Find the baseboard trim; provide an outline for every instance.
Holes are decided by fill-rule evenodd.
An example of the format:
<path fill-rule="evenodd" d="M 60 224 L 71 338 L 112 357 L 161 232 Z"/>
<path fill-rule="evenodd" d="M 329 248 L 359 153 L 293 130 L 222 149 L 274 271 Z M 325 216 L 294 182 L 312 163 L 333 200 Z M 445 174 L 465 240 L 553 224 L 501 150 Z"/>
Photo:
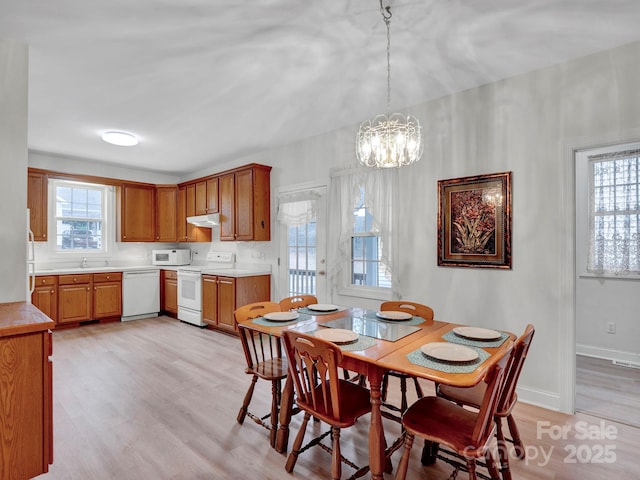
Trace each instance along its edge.
<path fill-rule="evenodd" d="M 614 361 L 622 363 L 640 366 L 640 355 L 636 353 L 591 346 L 578 344 L 576 347 L 576 354 L 591 357 Z"/>
<path fill-rule="evenodd" d="M 555 411 L 562 411 L 562 403 L 559 394 L 551 392 L 533 389 L 523 386 L 518 386 L 517 389 L 518 401 Z"/>

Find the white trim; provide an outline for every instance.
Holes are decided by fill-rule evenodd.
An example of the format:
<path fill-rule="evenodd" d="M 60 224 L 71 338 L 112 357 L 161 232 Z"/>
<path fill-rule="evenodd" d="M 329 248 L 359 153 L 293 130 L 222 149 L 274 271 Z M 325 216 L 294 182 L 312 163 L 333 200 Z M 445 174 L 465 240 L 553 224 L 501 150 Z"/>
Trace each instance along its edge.
<path fill-rule="evenodd" d="M 577 355 L 581 355 L 596 358 L 633 364 L 640 366 L 640 354 L 637 353 L 611 349 L 578 344 L 576 347 L 576 351 Z"/>
<path fill-rule="evenodd" d="M 559 411 L 564 411 L 562 407 L 563 402 L 558 394 L 551 392 L 523 387 L 518 386 L 516 390 L 518 397 L 518 402 L 526 403 L 550 410 Z"/>

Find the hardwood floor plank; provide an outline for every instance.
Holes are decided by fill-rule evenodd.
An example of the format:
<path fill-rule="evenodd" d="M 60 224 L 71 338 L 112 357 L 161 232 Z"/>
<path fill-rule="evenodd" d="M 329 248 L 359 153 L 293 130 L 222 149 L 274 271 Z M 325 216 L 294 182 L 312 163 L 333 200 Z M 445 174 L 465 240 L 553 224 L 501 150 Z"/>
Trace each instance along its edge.
<path fill-rule="evenodd" d="M 49 473 L 37 478 L 45 480 L 100 480 L 104 479 L 133 480 L 160 479 L 191 480 L 265 480 L 302 479 L 317 480 L 330 478 L 330 455 L 316 447 L 300 455 L 293 474 L 284 472 L 285 457 L 269 447 L 268 432 L 249 419 L 240 427 L 235 419 L 250 379 L 244 372 L 244 358 L 238 339 L 212 330 L 203 330 L 167 317 L 128 322 L 86 326 L 54 332 L 54 462 Z M 599 480 L 606 478 L 637 480 L 640 476 L 637 446 L 640 442 L 640 429 L 610 422 L 604 424 L 617 430 L 614 439 L 576 439 L 578 427 L 598 427 L 600 419 L 583 414 L 567 415 L 520 403 L 514 413 L 530 455 L 527 460 L 511 460 L 514 479 Z M 369 416 L 364 416 L 354 427 L 344 431 L 341 440 L 344 455 L 361 464 L 366 463 Z M 425 468 L 419 464 L 421 442 L 416 441 L 409 467 L 408 479 L 448 479 L 453 469 L 442 461 Z M 258 381 L 251 410 L 267 413 L 270 405 L 270 384 Z M 598 447 L 612 446 L 616 457 L 611 463 L 593 463 Z M 388 444 L 400 433 L 399 424 L 384 419 Z M 569 430 L 565 438 L 555 438 L 548 432 L 564 427 Z M 397 400 L 398 390 L 392 379 L 389 390 L 390 400 Z M 570 448 L 581 449 L 582 455 L 571 464 Z M 301 421 L 297 415 L 291 422 L 292 439 Z M 422 382 L 425 394 L 433 393 L 432 385 Z M 313 423 L 309 428 L 318 431 L 327 427 Z M 344 465 L 343 479 L 353 471 Z M 398 451 L 392 458 L 396 465 L 400 455 Z M 385 474 L 385 480 L 393 479 L 393 475 Z M 552 452 L 548 458 L 541 455 Z"/>

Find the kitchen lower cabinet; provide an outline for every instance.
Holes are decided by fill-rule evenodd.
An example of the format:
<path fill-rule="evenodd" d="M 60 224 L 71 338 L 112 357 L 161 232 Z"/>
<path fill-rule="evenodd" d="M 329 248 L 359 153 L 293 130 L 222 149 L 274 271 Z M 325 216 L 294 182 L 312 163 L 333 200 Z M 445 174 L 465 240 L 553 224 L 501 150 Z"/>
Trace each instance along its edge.
<path fill-rule="evenodd" d="M 77 275 L 60 275 L 58 278 L 58 314 L 57 323 L 59 324 L 86 321 L 92 319 L 92 274 L 79 274 Z"/>
<path fill-rule="evenodd" d="M 262 275 L 243 277 L 234 277 L 215 275 L 202 275 L 202 309 L 203 321 L 207 323 L 213 328 L 232 333 L 238 333 L 233 313 L 238 307 L 251 303 L 270 300 L 270 286 L 271 280 L 270 275 Z"/>
<path fill-rule="evenodd" d="M 161 310 L 170 314 L 175 317 L 177 317 L 177 291 L 178 287 L 177 278 L 177 272 L 172 270 L 161 270 Z"/>
<path fill-rule="evenodd" d="M 36 276 L 34 280 L 35 284 L 34 290 L 31 296 L 31 303 L 35 306 L 48 317 L 55 322 L 57 319 L 58 290 L 57 292 L 57 276 L 53 275 L 47 276 Z"/>
<path fill-rule="evenodd" d="M 26 302 L 0 303 L 0 377 L 0 458 L 0 479 L 23 480 L 30 479 L 47 472 L 53 461 L 53 412 L 52 389 L 52 337 L 50 329 L 54 327 L 54 323 L 35 306 Z"/>
<path fill-rule="evenodd" d="M 103 273 L 93 274 L 93 319 L 99 319 L 113 317 L 121 317 L 122 313 L 122 273 L 118 272 Z"/>

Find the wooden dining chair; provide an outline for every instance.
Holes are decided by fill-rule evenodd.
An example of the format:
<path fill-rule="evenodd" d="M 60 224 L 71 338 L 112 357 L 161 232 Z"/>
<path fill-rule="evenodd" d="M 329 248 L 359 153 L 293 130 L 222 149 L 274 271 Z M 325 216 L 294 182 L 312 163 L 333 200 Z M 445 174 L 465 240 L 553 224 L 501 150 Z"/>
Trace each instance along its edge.
<path fill-rule="evenodd" d="M 292 377 L 297 396 L 297 405 L 305 414 L 285 466 L 286 471 L 292 473 L 299 454 L 311 446 L 319 444 L 332 454 L 331 475 L 332 480 L 340 479 L 343 461 L 356 469 L 356 473 L 350 478 L 356 478 L 368 473 L 369 467 L 359 468 L 342 457 L 340 449 L 340 430 L 354 425 L 357 419 L 371 411 L 370 393 L 368 389 L 358 384 L 339 378 L 338 367 L 342 358 L 342 352 L 338 346 L 330 342 L 300 332 L 286 330 L 283 337 L 289 364 L 289 373 Z M 330 425 L 331 429 L 302 446 L 308 422 L 311 416 Z M 322 445 L 320 441 L 328 435 L 331 435 L 331 446 Z"/>
<path fill-rule="evenodd" d="M 501 471 L 503 480 L 512 480 L 508 462 L 508 454 L 506 442 L 509 441 L 514 444 L 516 457 L 521 459 L 525 458 L 525 450 L 512 412 L 517 401 L 516 386 L 532 341 L 535 331 L 534 325 L 529 324 L 522 335 L 516 340 L 511 361 L 507 369 L 505 386 L 501 393 L 494 419 L 496 426 L 496 434 Z M 456 403 L 462 406 L 480 407 L 486 388 L 486 384 L 481 383 L 473 387 L 467 388 L 454 387 L 442 384 L 436 384 L 436 395 Z M 502 423 L 503 418 L 507 419 L 511 439 L 506 439 L 503 434 Z"/>
<path fill-rule="evenodd" d="M 253 329 L 248 320 L 260 317 L 267 313 L 281 311 L 280 304 L 273 302 L 258 302 L 242 306 L 233 313 L 238 326 L 238 330 L 246 361 L 245 373 L 253 376 L 237 417 L 237 422 L 242 425 L 246 415 L 260 425 L 270 430 L 270 444 L 275 446 L 279 408 L 280 407 L 282 380 L 286 378 L 288 371 L 287 363 L 279 338 Z M 270 381 L 272 386 L 272 397 L 270 413 L 261 416 L 251 413 L 248 409 L 258 379 Z M 266 419 L 270 419 L 270 424 L 265 423 Z"/>
<path fill-rule="evenodd" d="M 411 376 L 400 372 L 391 371 L 384 375 L 382 380 L 381 391 L 383 406 L 391 410 L 398 412 L 403 412 L 408 408 L 407 389 L 407 381 L 412 378 L 416 393 L 418 399 L 423 397 L 423 392 L 421 387 L 417 378 Z M 407 301 L 388 301 L 381 304 L 379 310 L 382 311 L 401 311 L 424 319 L 427 325 L 433 324 L 434 312 L 432 308 L 426 305 Z M 389 376 L 399 379 L 401 398 L 400 406 L 395 405 L 387 402 L 387 396 Z M 392 416 L 391 418 L 399 419 Z"/>
<path fill-rule="evenodd" d="M 303 294 L 283 298 L 280 302 L 279 301 L 282 311 L 288 311 L 293 310 L 310 305 L 318 303 L 318 299 L 313 295 Z"/>
<path fill-rule="evenodd" d="M 484 379 L 485 389 L 479 410 L 475 412 L 440 397 L 434 396 L 423 397 L 410 406 L 403 415 L 402 422 L 405 433 L 404 450 L 397 469 L 396 480 L 405 480 L 410 453 L 416 435 L 435 445 L 445 445 L 467 462 L 463 466 L 468 471 L 470 480 L 477 480 L 476 467 L 476 460 L 484 456 L 491 479 L 499 479 L 499 473 L 489 445 L 496 429 L 494 418 L 506 376 L 505 372 L 513 350 L 512 343 L 509 339 L 510 344 L 490 369 Z"/>

